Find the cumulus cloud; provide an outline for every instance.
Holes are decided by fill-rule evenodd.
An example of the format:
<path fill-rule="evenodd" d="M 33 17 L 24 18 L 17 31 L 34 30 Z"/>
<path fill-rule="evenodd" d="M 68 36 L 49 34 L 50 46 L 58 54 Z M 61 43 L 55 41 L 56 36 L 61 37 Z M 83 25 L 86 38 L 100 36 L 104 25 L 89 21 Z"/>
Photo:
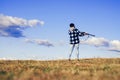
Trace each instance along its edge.
<path fill-rule="evenodd" d="M 25 42 L 30 43 L 34 43 L 42 46 L 53 47 L 54 45 L 54 44 L 47 40 L 35 39 L 25 39 Z"/>
<path fill-rule="evenodd" d="M 90 45 L 93 45 L 97 47 L 104 46 L 106 47 L 109 46 L 109 41 L 107 39 L 103 38 L 97 38 L 93 37 L 91 38 L 90 38 L 87 40 L 83 42 L 82 43 Z"/>
<path fill-rule="evenodd" d="M 23 32 L 26 28 L 34 27 L 38 25 L 43 25 L 44 23 L 45 22 L 35 19 L 31 20 L 27 20 L 22 18 L 14 17 L 1 14 L 0 15 L 0 36 L 9 37 L 16 37 L 14 38 L 24 37 Z"/>
<path fill-rule="evenodd" d="M 109 42 L 110 46 L 109 50 L 113 51 L 120 52 L 120 40 L 113 40 Z"/>
<path fill-rule="evenodd" d="M 103 47 L 110 51 L 120 52 L 120 40 L 108 40 L 104 38 L 99 38 L 93 37 L 91 38 L 90 38 L 87 40 L 83 42 L 80 42 L 83 44 L 92 45 L 96 47 Z"/>

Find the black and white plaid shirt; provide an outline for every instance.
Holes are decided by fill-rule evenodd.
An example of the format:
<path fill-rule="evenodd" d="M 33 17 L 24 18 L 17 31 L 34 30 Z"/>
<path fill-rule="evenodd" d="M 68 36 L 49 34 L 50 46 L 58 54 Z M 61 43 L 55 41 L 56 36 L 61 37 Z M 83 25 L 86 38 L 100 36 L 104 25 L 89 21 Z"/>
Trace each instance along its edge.
<path fill-rule="evenodd" d="M 70 44 L 79 44 L 80 40 L 79 42 L 79 36 L 82 36 L 81 32 L 77 29 L 76 28 L 72 31 L 69 30 L 70 40 Z"/>

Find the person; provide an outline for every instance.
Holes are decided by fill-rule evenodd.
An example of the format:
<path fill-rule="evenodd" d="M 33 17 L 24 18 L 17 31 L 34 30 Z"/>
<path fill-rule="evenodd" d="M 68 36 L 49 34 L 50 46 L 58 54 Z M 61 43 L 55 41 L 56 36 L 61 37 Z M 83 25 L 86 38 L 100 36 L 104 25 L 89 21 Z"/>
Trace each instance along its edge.
<path fill-rule="evenodd" d="M 69 58 L 69 62 L 71 60 L 71 56 L 75 47 L 76 50 L 77 60 L 79 60 L 79 42 L 80 44 L 79 36 L 84 36 L 85 34 L 84 32 L 84 34 L 81 32 L 76 28 L 75 27 L 74 23 L 70 23 L 69 27 L 70 26 L 69 32 L 70 40 L 70 47 Z"/>

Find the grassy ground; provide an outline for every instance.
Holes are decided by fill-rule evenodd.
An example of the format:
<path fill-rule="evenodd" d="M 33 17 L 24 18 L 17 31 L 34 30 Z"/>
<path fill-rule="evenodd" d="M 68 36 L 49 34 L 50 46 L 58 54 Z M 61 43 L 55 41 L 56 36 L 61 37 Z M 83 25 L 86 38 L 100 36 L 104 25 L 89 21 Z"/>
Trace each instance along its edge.
<path fill-rule="evenodd" d="M 48 61 L 43 61 L 25 60 L 0 60 L 0 80 L 120 80 L 120 58 L 111 58 L 107 59 L 103 58 L 94 58 L 92 59 L 80 59 L 80 61 L 74 60 L 70 61 L 66 60 L 62 60 Z"/>

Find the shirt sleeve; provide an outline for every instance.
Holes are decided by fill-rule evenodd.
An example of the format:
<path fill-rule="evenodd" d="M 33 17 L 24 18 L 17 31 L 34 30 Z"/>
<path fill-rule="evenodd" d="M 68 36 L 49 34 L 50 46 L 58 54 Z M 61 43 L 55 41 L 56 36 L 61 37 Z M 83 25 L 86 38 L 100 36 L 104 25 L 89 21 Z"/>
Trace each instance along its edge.
<path fill-rule="evenodd" d="M 84 36 L 83 32 L 80 32 L 77 28 L 77 31 L 80 37 L 81 35 L 81 37 Z"/>
<path fill-rule="evenodd" d="M 77 32 L 79 36 L 81 36 L 81 32 L 77 29 Z"/>

